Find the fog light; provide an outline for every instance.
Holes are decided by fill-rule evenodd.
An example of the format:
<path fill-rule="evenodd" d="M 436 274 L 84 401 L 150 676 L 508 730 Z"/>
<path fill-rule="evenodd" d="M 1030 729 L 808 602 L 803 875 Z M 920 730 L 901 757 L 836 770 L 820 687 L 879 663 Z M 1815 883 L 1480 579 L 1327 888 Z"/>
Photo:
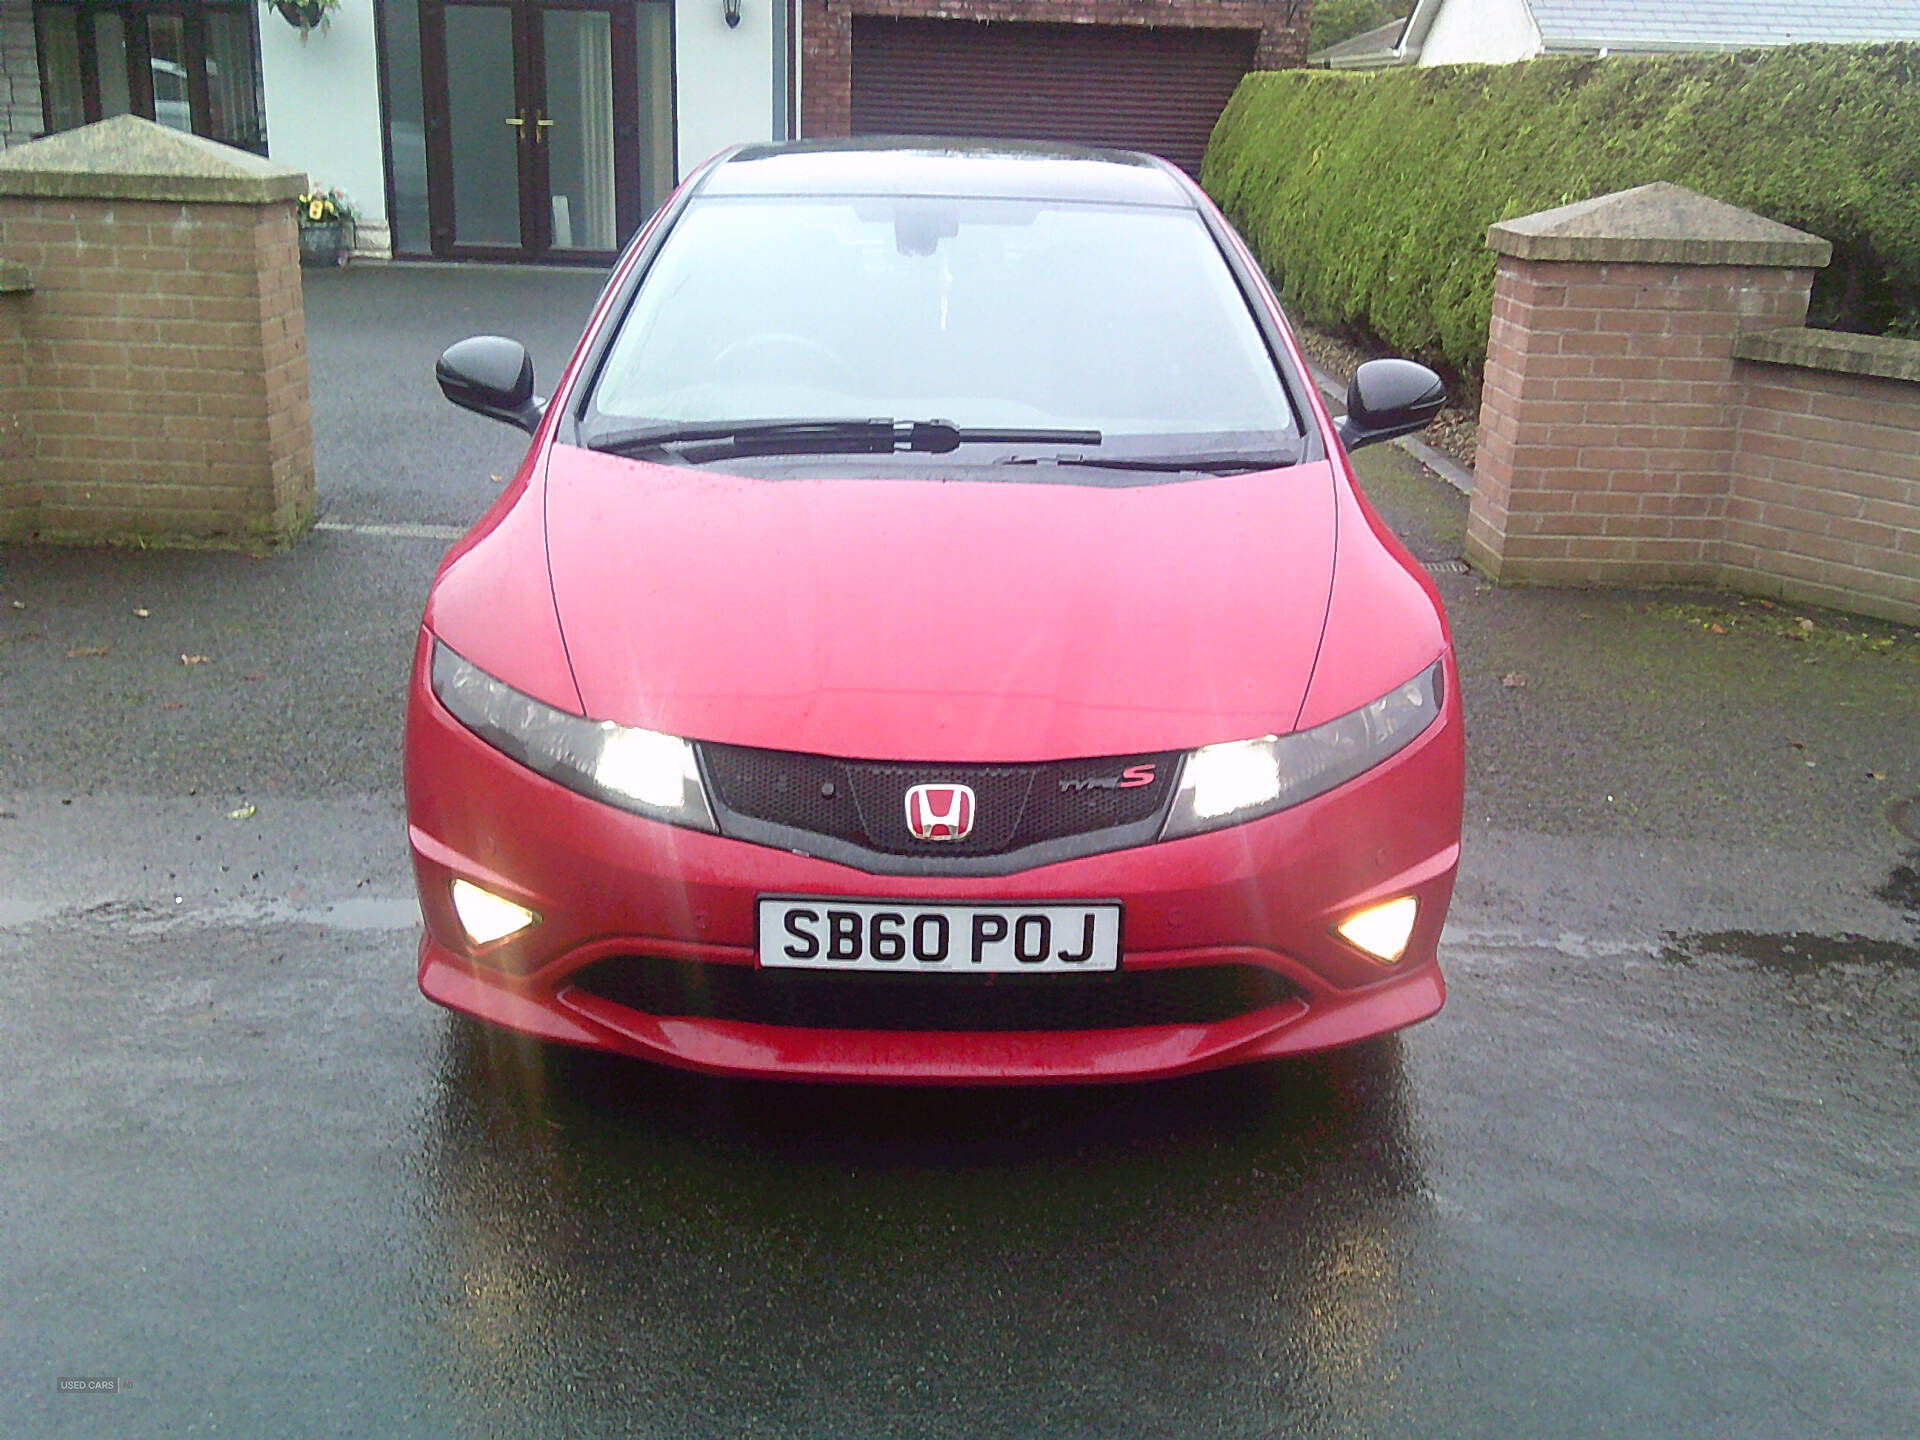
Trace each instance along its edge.
<path fill-rule="evenodd" d="M 451 885 L 451 897 L 456 914 L 471 943 L 482 947 L 531 926 L 538 918 L 534 912 L 462 879 L 454 879 Z"/>
<path fill-rule="evenodd" d="M 1357 913 L 1337 927 L 1341 937 L 1376 959 L 1390 964 L 1398 960 L 1406 948 L 1417 913 L 1417 900 L 1411 896 L 1403 896 Z"/>

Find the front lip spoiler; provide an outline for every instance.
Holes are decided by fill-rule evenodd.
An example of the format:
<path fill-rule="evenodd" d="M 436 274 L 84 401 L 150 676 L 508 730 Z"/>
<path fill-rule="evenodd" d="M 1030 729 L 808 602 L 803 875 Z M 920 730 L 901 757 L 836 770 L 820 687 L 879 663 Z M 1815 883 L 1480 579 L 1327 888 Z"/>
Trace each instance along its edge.
<path fill-rule="evenodd" d="M 1062 1032 L 921 1032 L 805 1030 L 742 1022 L 645 1015 L 565 986 L 547 1003 L 505 984 L 487 981 L 423 939 L 420 989 L 438 1004 L 549 1042 L 619 1053 L 713 1076 L 846 1083 L 949 1085 L 1110 1083 L 1170 1078 L 1248 1061 L 1296 1056 L 1334 1048 L 1424 1020 L 1442 1008 L 1446 989 L 1438 966 L 1431 962 L 1319 1009 L 1298 998 L 1222 1022 L 1147 1028 Z"/>

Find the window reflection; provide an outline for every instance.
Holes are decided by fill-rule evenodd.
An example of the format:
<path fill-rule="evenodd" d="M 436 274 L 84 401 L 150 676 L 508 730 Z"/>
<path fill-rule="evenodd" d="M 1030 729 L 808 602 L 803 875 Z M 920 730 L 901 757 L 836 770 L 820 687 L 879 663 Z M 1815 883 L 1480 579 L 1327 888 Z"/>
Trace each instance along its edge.
<path fill-rule="evenodd" d="M 150 64 L 155 119 L 158 123 L 186 133 L 193 133 L 186 49 L 185 20 L 177 15 L 152 15 L 147 18 Z"/>

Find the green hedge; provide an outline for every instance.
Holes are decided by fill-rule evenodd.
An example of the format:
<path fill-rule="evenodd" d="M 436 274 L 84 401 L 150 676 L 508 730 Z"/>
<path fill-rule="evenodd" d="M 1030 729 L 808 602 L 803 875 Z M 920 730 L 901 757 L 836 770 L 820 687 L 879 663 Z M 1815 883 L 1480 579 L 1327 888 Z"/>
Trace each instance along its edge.
<path fill-rule="evenodd" d="M 1834 263 L 1815 280 L 1813 324 L 1920 337 L 1920 44 L 1860 47 L 1807 46 L 1724 55 L 1644 59 L 1547 59 L 1507 66 L 1451 66 L 1356 75 L 1302 71 L 1254 73 L 1244 78 L 1214 130 L 1201 181 L 1246 236 L 1290 307 L 1309 325 L 1361 334 L 1438 365 L 1477 388 L 1485 353 L 1495 258 L 1483 242 L 1491 223 L 1657 180 L 1671 181 L 1821 236 L 1834 243 Z"/>

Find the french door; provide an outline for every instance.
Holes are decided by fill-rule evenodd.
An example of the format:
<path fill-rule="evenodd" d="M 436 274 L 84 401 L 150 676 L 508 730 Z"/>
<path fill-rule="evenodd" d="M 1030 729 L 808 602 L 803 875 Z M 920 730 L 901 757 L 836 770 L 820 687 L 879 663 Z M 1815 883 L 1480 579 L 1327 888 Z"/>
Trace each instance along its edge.
<path fill-rule="evenodd" d="M 635 13 L 656 8 L 613 0 L 422 0 L 419 6 L 430 239 L 433 253 L 453 258 L 606 261 L 643 219 L 640 107 Z"/>

